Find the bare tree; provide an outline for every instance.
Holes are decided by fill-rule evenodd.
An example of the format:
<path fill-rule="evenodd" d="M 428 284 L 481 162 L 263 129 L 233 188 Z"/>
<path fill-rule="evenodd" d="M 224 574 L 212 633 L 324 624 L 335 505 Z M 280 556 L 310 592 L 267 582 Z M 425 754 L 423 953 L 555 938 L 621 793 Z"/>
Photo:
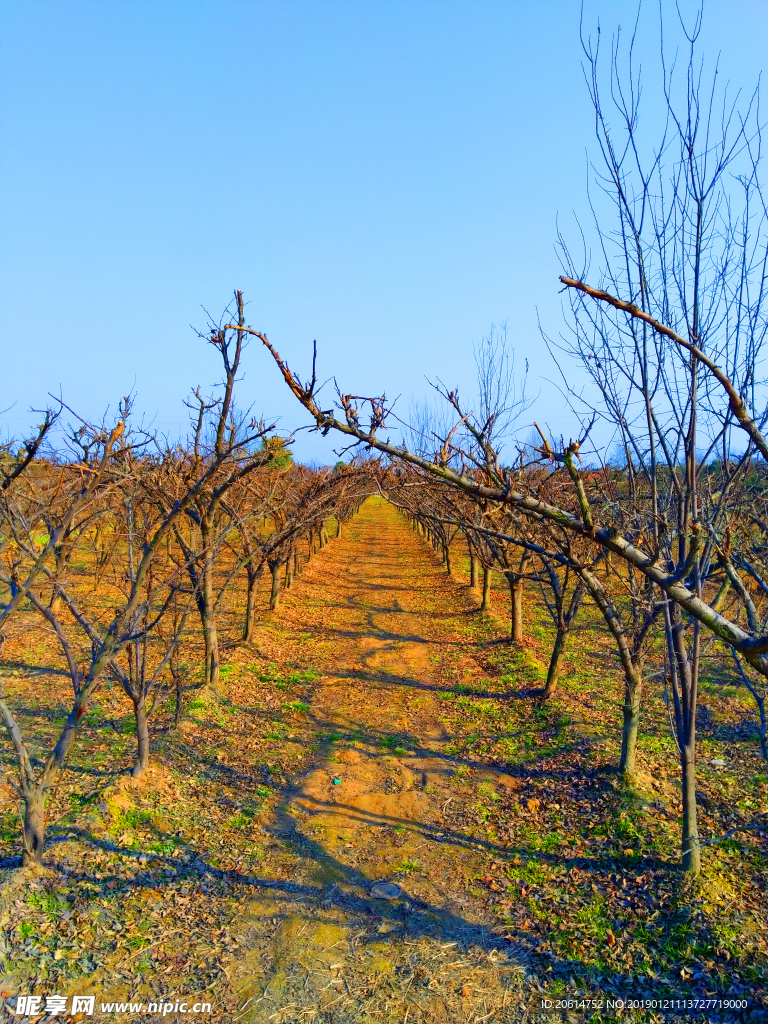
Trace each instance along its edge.
<path fill-rule="evenodd" d="M 205 337 L 220 355 L 224 372 L 221 397 L 204 398 L 199 388 L 194 391 L 189 406 L 193 413 L 193 429 L 188 448 L 169 449 L 164 453 L 162 478 L 151 482 L 152 497 L 165 516 L 169 516 L 193 479 L 205 479 L 205 485 L 195 489 L 194 499 L 185 503 L 185 524 L 174 514 L 174 536 L 189 576 L 200 620 L 205 647 L 204 685 L 216 693 L 219 686 L 220 653 L 216 614 L 220 596 L 216 591 L 214 562 L 225 534 L 233 526 L 225 509 L 225 497 L 235 485 L 270 462 L 273 454 L 267 445 L 255 446 L 257 442 L 264 442 L 273 428 L 236 411 L 234 391 L 247 334 L 242 293 L 235 291 L 236 324 L 211 324 Z"/>

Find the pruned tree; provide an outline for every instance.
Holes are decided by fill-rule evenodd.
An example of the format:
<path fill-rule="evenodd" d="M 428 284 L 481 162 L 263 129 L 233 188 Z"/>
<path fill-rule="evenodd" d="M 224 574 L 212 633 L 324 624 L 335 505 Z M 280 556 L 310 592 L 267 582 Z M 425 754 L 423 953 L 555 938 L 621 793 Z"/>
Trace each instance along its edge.
<path fill-rule="evenodd" d="M 572 292 L 571 333 L 560 346 L 593 374 L 598 396 L 591 409 L 573 405 L 582 416 L 577 438 L 560 444 L 544 436 L 538 455 L 551 461 L 554 473 L 569 484 L 554 502 L 547 500 L 541 478 L 508 466 L 487 422 L 462 404 L 456 391 L 441 390 L 456 418 L 435 458 L 395 444 L 383 436 L 391 414 L 385 396 L 364 398 L 337 390 L 339 415 L 318 405 L 316 372 L 305 382 L 292 372 L 265 336 L 260 335 L 288 386 L 322 431 L 337 430 L 385 454 L 407 462 L 477 498 L 513 508 L 526 517 L 556 525 L 619 558 L 659 593 L 683 784 L 682 865 L 694 874 L 701 868 L 695 797 L 695 726 L 702 629 L 709 630 L 762 676 L 768 678 L 768 640 L 763 627 L 741 626 L 734 611 L 721 610 L 712 572 L 715 556 L 756 452 L 768 460 L 768 442 L 763 433 L 768 411 L 757 373 L 766 337 L 768 235 L 760 176 L 760 127 L 755 96 L 739 109 L 703 82 L 696 53 L 700 21 L 687 33 L 688 59 L 679 96 L 674 75 L 664 64 L 662 88 L 668 116 L 658 143 L 645 150 L 637 132 L 640 91 L 629 51 L 628 76 L 623 78 L 619 49 L 612 49 L 609 93 L 620 128 L 614 133 L 602 102 L 598 51 L 585 42 L 587 75 L 602 155 L 602 182 L 617 211 L 616 226 L 602 228 L 603 206 L 594 205 L 602 271 L 596 286 L 586 283 L 587 266 L 574 260 L 563 243 L 563 285 Z M 598 474 L 580 462 L 598 418 L 613 424 L 627 453 L 630 483 L 616 503 L 604 491 Z M 719 464 L 717 487 L 704 477 L 716 456 Z"/>
<path fill-rule="evenodd" d="M 188 405 L 192 412 L 192 433 L 187 447 L 166 448 L 156 476 L 146 484 L 163 516 L 171 516 L 191 480 L 205 480 L 205 485 L 196 488 L 192 500 L 186 501 L 184 523 L 178 515 L 173 515 L 175 541 L 182 553 L 181 560 L 186 567 L 200 620 L 205 649 L 204 685 L 215 693 L 219 687 L 220 651 L 217 624 L 217 609 L 219 602 L 214 572 L 214 562 L 226 534 L 233 525 L 226 510 L 225 498 L 234 486 L 275 459 L 274 451 L 267 442 L 272 428 L 246 414 L 238 413 L 235 403 L 235 387 L 247 336 L 242 292 L 235 291 L 236 324 L 211 324 L 206 334 L 200 334 L 219 352 L 224 374 L 219 397 L 205 398 L 197 387 Z"/>

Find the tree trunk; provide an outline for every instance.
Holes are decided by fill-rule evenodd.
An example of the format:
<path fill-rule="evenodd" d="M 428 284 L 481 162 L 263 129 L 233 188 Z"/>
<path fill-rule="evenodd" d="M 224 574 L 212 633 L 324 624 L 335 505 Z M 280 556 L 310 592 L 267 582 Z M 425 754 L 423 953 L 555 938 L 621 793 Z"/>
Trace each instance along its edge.
<path fill-rule="evenodd" d="M 342 522 L 339 518 L 337 521 L 337 528 L 336 539 L 337 539 L 341 538 L 342 534 Z"/>
<path fill-rule="evenodd" d="M 556 689 L 559 677 L 562 659 L 567 643 L 568 633 L 565 629 L 558 629 L 553 648 L 548 670 L 547 678 L 544 691 L 544 699 L 548 699 L 552 696 Z"/>
<path fill-rule="evenodd" d="M 249 573 L 247 585 L 246 604 L 245 619 L 243 631 L 243 641 L 249 644 L 252 640 L 255 622 L 256 589 L 259 576 Z"/>
<path fill-rule="evenodd" d="M 695 754 L 695 742 L 691 744 L 681 744 L 682 793 L 682 864 L 683 870 L 693 875 L 699 875 L 701 867 L 701 853 L 697 820 Z"/>
<path fill-rule="evenodd" d="M 296 550 L 294 557 L 294 576 L 300 575 L 302 571 L 302 562 L 300 553 Z"/>
<path fill-rule="evenodd" d="M 450 545 L 446 544 L 444 547 L 444 557 L 447 573 L 450 576 L 452 576 L 452 565 L 451 558 Z"/>
<path fill-rule="evenodd" d="M 635 770 L 637 737 L 639 724 L 642 692 L 643 658 L 637 649 L 633 652 L 629 644 L 618 612 L 605 589 L 597 578 L 590 572 L 582 571 L 581 576 L 604 617 L 606 623 L 616 642 L 625 677 L 625 692 L 622 737 L 622 746 L 619 770 L 624 774 L 630 774 Z"/>
<path fill-rule="evenodd" d="M 476 589 L 478 585 L 478 560 L 474 555 L 470 555 L 470 589 Z"/>
<path fill-rule="evenodd" d="M 214 692 L 218 692 L 219 682 L 219 648 L 215 616 L 213 609 L 214 603 L 213 587 L 209 566 L 204 571 L 202 602 L 197 602 L 200 610 L 205 650 L 205 686 L 211 688 Z"/>
<path fill-rule="evenodd" d="M 279 606 L 280 600 L 281 582 L 280 578 L 281 562 L 276 559 L 271 568 L 272 581 L 269 605 L 269 610 L 274 610 Z"/>
<path fill-rule="evenodd" d="M 133 768 L 131 774 L 133 778 L 138 778 L 143 775 L 149 763 L 150 745 L 148 723 L 146 712 L 145 697 L 142 695 L 134 700 L 134 710 L 136 726 L 137 752 Z"/>
<path fill-rule="evenodd" d="M 24 825 L 24 851 L 23 859 L 24 865 L 41 864 L 44 848 L 46 825 L 45 800 L 47 791 L 52 787 L 76 740 L 80 722 L 85 713 L 88 702 L 98 682 L 97 676 L 77 696 L 42 775 L 34 786 L 30 783 L 24 784 L 24 791 L 23 795 L 25 808 Z"/>
<path fill-rule="evenodd" d="M 555 691 L 559 679 L 562 657 L 566 649 L 570 633 L 582 603 L 587 587 L 584 581 L 580 578 L 571 595 L 567 610 L 563 610 L 564 596 L 558 589 L 559 598 L 556 593 L 557 616 L 557 632 L 548 670 L 547 680 L 545 686 L 544 696 L 547 700 Z"/>
<path fill-rule="evenodd" d="M 636 768 L 636 752 L 642 692 L 642 666 L 637 666 L 631 671 L 625 666 L 625 691 L 623 713 L 622 744 L 619 768 L 620 773 L 626 776 L 632 775 Z"/>
<path fill-rule="evenodd" d="M 24 797 L 25 809 L 23 831 L 24 848 L 23 861 L 24 866 L 41 864 L 44 848 L 46 825 L 45 802 L 44 791 L 38 786 Z"/>
<path fill-rule="evenodd" d="M 696 660 L 696 645 L 694 636 L 694 659 L 690 656 L 686 645 L 682 612 L 679 605 L 668 602 L 665 609 L 665 629 L 669 655 L 678 743 L 680 752 L 682 795 L 682 869 L 692 875 L 699 875 L 701 866 L 701 851 L 698 831 L 696 797 L 696 719 L 698 674 Z"/>
<path fill-rule="evenodd" d="M 490 607 L 491 587 L 491 570 L 483 566 L 483 581 L 482 600 L 480 608 L 481 611 L 488 611 Z"/>
<path fill-rule="evenodd" d="M 511 608 L 511 621 L 510 636 L 512 641 L 516 643 L 522 644 L 523 640 L 523 607 L 522 603 L 523 593 L 523 581 L 517 577 L 516 573 L 508 573 L 507 576 L 510 588 Z"/>
<path fill-rule="evenodd" d="M 220 668 L 218 637 L 214 615 L 206 608 L 203 619 L 203 633 L 205 645 L 205 686 L 211 688 L 214 692 L 218 692 L 219 684 L 219 666 Z"/>
<path fill-rule="evenodd" d="M 205 646 L 205 685 L 218 694 L 219 682 L 219 648 L 216 624 L 214 587 L 212 567 L 209 562 L 202 570 L 202 594 L 198 601 L 198 606 L 200 613 Z M 209 547 L 205 533 L 206 551 Z"/>
<path fill-rule="evenodd" d="M 285 563 L 284 587 L 286 590 L 291 587 L 293 579 L 293 568 L 294 562 L 293 558 L 289 555 Z"/>

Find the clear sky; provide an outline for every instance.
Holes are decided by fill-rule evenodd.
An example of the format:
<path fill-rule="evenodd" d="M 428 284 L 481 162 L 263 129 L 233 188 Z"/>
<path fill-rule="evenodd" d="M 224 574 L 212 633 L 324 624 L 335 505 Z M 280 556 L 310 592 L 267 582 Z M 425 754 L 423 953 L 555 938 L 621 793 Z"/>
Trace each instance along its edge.
<path fill-rule="evenodd" d="M 214 353 L 189 328 L 206 326 L 203 306 L 218 317 L 237 287 L 245 291 L 250 325 L 265 331 L 294 368 L 307 368 L 313 338 L 318 340 L 321 374 L 335 375 L 346 392 L 402 394 L 403 405 L 427 392 L 426 375 L 472 393 L 472 343 L 506 318 L 520 365 L 528 358 L 532 391 L 541 393 L 535 415 L 568 436 L 574 423 L 548 379 L 556 376 L 539 334 L 536 315 L 553 335 L 561 325 L 555 228 L 586 212 L 587 152 L 593 151 L 591 111 L 582 78 L 578 0 L 411 0 L 243 0 L 1 0 L 0 11 L 0 401 L 0 431 L 18 435 L 30 422 L 30 406 L 43 407 L 58 390 L 82 416 L 96 417 L 129 390 L 157 429 L 178 435 L 187 425 L 183 399 L 195 384 L 206 389 L 219 378 Z M 768 50 L 767 0 L 706 0 L 703 47 L 736 86 L 753 89 Z M 263 352 L 253 347 L 247 352 L 240 401 L 291 428 L 305 421 Z M 584 24 L 610 31 L 633 23 L 637 5 L 623 0 L 587 0 Z M 340 440 L 312 435 L 298 441 L 298 457 L 329 463 Z M 653 67 L 658 5 L 647 0 L 641 42 Z M 666 20 L 674 25 L 674 3 L 661 0 Z"/>

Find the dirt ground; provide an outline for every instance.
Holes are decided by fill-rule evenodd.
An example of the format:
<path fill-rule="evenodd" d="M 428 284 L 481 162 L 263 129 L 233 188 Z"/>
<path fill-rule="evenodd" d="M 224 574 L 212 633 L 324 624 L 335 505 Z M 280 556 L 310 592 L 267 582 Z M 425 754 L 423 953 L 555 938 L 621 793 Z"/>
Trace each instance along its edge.
<path fill-rule="evenodd" d="M 254 644 L 227 649 L 222 698 L 193 698 L 180 731 L 157 724 L 153 765 L 143 783 L 129 783 L 111 767 L 116 742 L 128 764 L 132 744 L 113 696 L 104 694 L 71 767 L 73 790 L 56 798 L 45 872 L 30 878 L 15 870 L 17 848 L 6 852 L 2 915 L 5 1007 L 21 992 L 97 993 L 98 999 L 148 1001 L 162 993 L 212 1001 L 210 1020 L 254 1022 L 459 1022 L 551 1020 L 765 1020 L 765 845 L 758 840 L 713 860 L 708 895 L 686 891 L 674 868 L 676 832 L 674 756 L 652 732 L 664 736 L 663 708 L 649 707 L 645 794 L 622 794 L 614 777 L 616 718 L 603 730 L 603 716 L 615 716 L 620 696 L 615 669 L 598 645 L 569 664 L 561 698 L 543 710 L 531 694 L 543 668 L 535 653 L 546 644 L 545 627 L 534 617 L 526 651 L 498 643 L 504 623 L 476 614 L 477 598 L 462 579 L 450 580 L 424 541 L 382 499 L 370 499 L 340 540 L 334 540 L 305 567 L 275 614 L 265 616 Z M 695 1012 L 609 1009 L 605 1000 L 699 994 L 747 1000 L 747 1009 Z M 716 768 L 701 783 L 711 794 L 727 792 L 728 778 Z M 542 1011 L 542 1000 L 595 999 L 594 1005 Z M 613 673 L 602 704 L 592 693 L 597 672 Z M 101 1014 L 104 1020 L 155 1019 L 123 1012 Z M 755 761 L 754 800 L 766 797 Z M 33 677 L 18 668 L 19 693 Z"/>

